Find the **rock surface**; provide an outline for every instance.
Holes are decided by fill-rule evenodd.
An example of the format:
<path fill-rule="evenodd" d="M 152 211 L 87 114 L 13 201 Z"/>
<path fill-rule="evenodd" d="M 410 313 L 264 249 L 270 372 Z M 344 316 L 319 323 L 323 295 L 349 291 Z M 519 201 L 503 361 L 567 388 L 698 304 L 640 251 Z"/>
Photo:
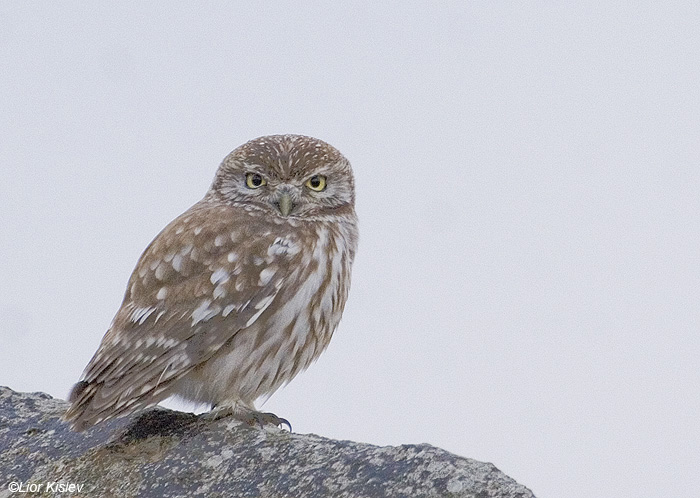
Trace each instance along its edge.
<path fill-rule="evenodd" d="M 0 498 L 18 496 L 219 497 L 443 497 L 533 497 L 532 492 L 502 473 L 491 464 L 460 457 L 427 444 L 381 447 L 348 441 L 331 440 L 312 434 L 295 434 L 274 427 L 252 428 L 231 419 L 206 421 L 192 414 L 156 409 L 133 418 L 106 422 L 83 433 L 74 433 L 59 419 L 69 404 L 43 393 L 20 393 L 0 386 Z"/>

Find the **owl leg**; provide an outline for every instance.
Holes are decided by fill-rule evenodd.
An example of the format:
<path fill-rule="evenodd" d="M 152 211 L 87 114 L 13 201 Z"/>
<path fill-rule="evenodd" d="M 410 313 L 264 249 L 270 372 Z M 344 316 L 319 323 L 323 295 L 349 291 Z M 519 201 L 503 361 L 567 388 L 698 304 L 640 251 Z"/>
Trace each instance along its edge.
<path fill-rule="evenodd" d="M 213 421 L 228 417 L 233 417 L 251 426 L 259 425 L 262 429 L 267 423 L 279 427 L 286 425 L 290 432 L 292 432 L 292 428 L 289 421 L 274 414 L 269 412 L 262 412 L 255 410 L 253 406 L 249 406 L 239 402 L 232 404 L 212 405 L 212 411 L 201 415 L 201 419 Z"/>

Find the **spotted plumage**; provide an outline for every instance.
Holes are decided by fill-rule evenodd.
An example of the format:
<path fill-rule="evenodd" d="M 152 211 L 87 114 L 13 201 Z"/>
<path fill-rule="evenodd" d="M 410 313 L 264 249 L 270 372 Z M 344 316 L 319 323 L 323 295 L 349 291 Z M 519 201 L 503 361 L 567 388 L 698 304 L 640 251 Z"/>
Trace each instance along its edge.
<path fill-rule="evenodd" d="M 221 164 L 205 197 L 168 225 L 145 250 L 129 280 L 124 300 L 99 348 L 70 395 L 71 407 L 64 417 L 79 431 L 107 419 L 128 414 L 153 405 L 172 395 L 238 413 L 255 413 L 254 400 L 272 393 L 310 365 L 327 346 L 339 322 L 348 295 L 351 268 L 357 246 L 357 223 L 354 207 L 354 182 L 349 162 L 334 148 L 319 140 L 297 134 L 262 137 L 236 148 Z"/>

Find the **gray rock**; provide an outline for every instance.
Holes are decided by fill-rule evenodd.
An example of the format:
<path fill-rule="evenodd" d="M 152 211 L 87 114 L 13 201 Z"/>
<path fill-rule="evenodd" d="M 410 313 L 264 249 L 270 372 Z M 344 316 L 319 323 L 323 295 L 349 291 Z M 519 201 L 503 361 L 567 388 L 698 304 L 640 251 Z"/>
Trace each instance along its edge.
<path fill-rule="evenodd" d="M 246 497 L 473 497 L 533 497 L 532 492 L 502 473 L 491 464 L 460 457 L 427 444 L 381 447 L 348 441 L 333 440 L 310 434 L 297 434 L 273 427 L 253 428 L 231 419 L 208 421 L 194 415 L 157 408 L 134 418 L 106 422 L 83 433 L 74 433 L 59 419 L 69 404 L 43 393 L 19 393 L 0 386 L 0 497 L 12 496 L 9 483 L 21 483 L 25 491 L 30 485 L 39 486 L 41 496 Z M 32 493 L 14 493 L 18 496 L 37 496 Z M 71 483 L 81 490 L 67 488 Z"/>

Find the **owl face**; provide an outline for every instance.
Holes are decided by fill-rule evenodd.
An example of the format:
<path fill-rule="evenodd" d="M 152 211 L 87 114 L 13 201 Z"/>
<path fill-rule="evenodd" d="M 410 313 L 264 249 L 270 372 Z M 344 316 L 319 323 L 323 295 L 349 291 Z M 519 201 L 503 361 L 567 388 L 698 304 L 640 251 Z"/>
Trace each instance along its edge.
<path fill-rule="evenodd" d="M 354 182 L 349 162 L 334 148 L 321 140 L 299 135 L 275 135 L 253 140 L 239 147 L 226 157 L 219 168 L 209 193 L 219 200 L 235 206 L 242 205 L 285 218 L 307 218 L 341 213 L 354 207 Z"/>

